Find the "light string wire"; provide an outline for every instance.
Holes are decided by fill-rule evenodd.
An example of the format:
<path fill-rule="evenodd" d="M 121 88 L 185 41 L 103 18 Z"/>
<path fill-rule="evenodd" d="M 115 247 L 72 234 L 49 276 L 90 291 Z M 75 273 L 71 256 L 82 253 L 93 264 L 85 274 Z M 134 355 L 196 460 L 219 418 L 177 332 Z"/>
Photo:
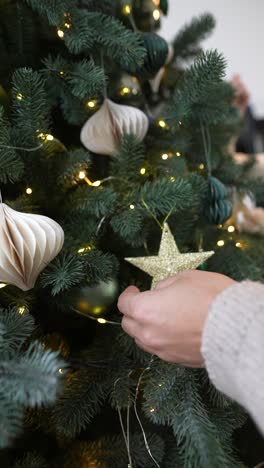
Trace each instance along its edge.
<path fill-rule="evenodd" d="M 126 429 L 125 431 L 125 429 L 122 416 L 121 408 L 118 402 L 116 395 L 116 389 L 118 382 L 125 378 L 129 379 L 133 371 L 131 369 L 126 377 L 119 377 L 114 383 L 114 394 L 116 401 L 117 405 L 117 409 L 119 417 L 120 424 L 127 451 L 128 459 L 129 465 L 128 463 L 128 468 L 133 468 L 133 463 L 130 446 L 130 394 L 128 398 L 127 408 Z"/>
<path fill-rule="evenodd" d="M 100 317 L 96 318 L 86 314 L 85 313 L 78 310 L 73 307 L 71 307 L 71 311 L 72 310 L 78 314 L 83 316 L 91 320 L 95 321 L 99 323 L 101 323 L 97 321 L 100 320 Z M 113 325 L 121 327 L 121 322 L 117 322 L 109 320 L 107 320 L 103 318 L 102 320 L 103 320 L 102 324 L 106 324 Z"/>
<path fill-rule="evenodd" d="M 206 162 L 209 176 L 211 176 L 212 172 L 211 159 L 211 138 L 209 128 L 207 124 L 206 123 L 205 127 L 201 120 L 200 123 L 201 131 L 203 142 Z"/>
<path fill-rule="evenodd" d="M 32 152 L 36 151 L 40 149 L 44 146 L 44 143 L 41 143 L 41 144 L 35 147 L 29 148 L 21 147 L 17 146 L 5 145 L 1 145 L 0 143 L 0 148 L 9 149 L 19 150 L 28 152 Z"/>
<path fill-rule="evenodd" d="M 150 448 L 144 428 L 138 413 L 137 404 L 140 388 L 143 378 L 146 373 L 147 372 L 151 370 L 151 367 L 154 361 L 155 357 L 156 356 L 152 355 L 148 365 L 142 372 L 139 378 L 137 385 L 135 397 L 134 402 L 134 411 L 138 422 L 140 426 L 146 448 L 149 455 L 152 460 L 157 467 L 157 468 L 161 468 L 159 464 L 153 455 Z"/>

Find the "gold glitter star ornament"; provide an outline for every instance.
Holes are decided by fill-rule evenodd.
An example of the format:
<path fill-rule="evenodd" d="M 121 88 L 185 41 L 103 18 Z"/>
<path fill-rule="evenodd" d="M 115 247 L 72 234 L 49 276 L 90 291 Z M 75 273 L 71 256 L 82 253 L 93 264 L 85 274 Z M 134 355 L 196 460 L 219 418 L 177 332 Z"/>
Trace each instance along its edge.
<path fill-rule="evenodd" d="M 170 230 L 169 226 L 165 223 L 163 230 L 158 256 L 127 258 L 125 260 L 148 274 L 153 278 L 152 285 L 152 289 L 156 286 L 158 282 L 183 271 L 190 270 L 194 270 L 212 256 L 214 255 L 214 251 L 181 254 L 178 248 L 175 240 Z"/>

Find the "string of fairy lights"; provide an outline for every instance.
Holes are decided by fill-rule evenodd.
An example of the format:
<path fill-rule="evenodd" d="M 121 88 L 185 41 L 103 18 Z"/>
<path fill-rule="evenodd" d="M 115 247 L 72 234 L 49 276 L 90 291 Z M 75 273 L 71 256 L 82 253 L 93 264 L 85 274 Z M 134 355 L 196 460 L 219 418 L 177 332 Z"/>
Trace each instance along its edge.
<path fill-rule="evenodd" d="M 221 248 L 225 246 L 228 240 L 233 241 L 233 235 L 237 232 L 236 225 L 227 223 L 224 225 L 219 225 L 218 229 L 229 234 L 229 238 L 227 239 L 220 238 L 216 243 L 216 247 Z M 90 187 L 98 188 L 105 182 L 109 181 L 111 177 L 101 180 L 91 181 L 89 178 L 86 170 L 80 170 L 78 174 L 74 178 L 80 181 L 85 181 Z M 43 141 L 37 148 L 21 148 L 11 147 L 14 149 L 20 149 L 26 151 L 34 151 L 43 147 L 45 143 L 50 143 L 54 141 L 54 137 L 51 133 L 38 132 L 38 138 Z M 179 151 L 175 151 L 175 153 L 169 152 L 161 154 L 161 158 L 164 162 L 175 156 L 180 158 L 183 154 Z M 87 100 L 86 106 L 93 112 L 96 108 L 98 103 L 96 99 Z M 156 123 L 159 128 L 163 130 L 169 130 L 169 126 L 164 119 L 159 119 Z M 134 91 L 126 86 L 120 89 L 120 95 L 124 96 Z M 244 242 L 240 241 L 235 241 L 235 247 L 242 249 L 246 247 Z M 123 12 L 128 15 L 131 14 L 131 6 L 125 4 Z M 34 193 L 32 187 L 28 186 L 25 189 L 26 195 L 30 196 Z M 145 176 L 147 175 L 147 171 L 146 167 L 141 167 L 139 170 L 140 175 Z M 80 255 L 91 248 L 86 246 L 79 249 L 78 252 Z M 18 307 L 18 312 L 22 314 L 28 311 L 27 307 Z M 22 93 L 18 92 L 16 98 L 20 101 L 25 98 Z M 205 170 L 205 165 L 201 162 L 197 168 L 202 171 Z M 101 324 L 107 323 L 107 320 L 103 319 L 95 319 Z M 129 208 L 134 211 L 136 208 L 135 204 L 130 203 Z M 0 290 L 8 285 L 0 282 Z M 70 28 L 71 26 L 69 22 L 65 22 L 65 27 Z M 152 1 L 155 5 L 159 5 L 159 0 Z M 176 180 L 175 177 L 170 177 L 172 182 Z M 59 73 L 62 77 L 65 73 L 61 71 Z M 181 121 L 178 125 L 182 125 Z M 68 19 L 70 17 L 66 15 Z"/>

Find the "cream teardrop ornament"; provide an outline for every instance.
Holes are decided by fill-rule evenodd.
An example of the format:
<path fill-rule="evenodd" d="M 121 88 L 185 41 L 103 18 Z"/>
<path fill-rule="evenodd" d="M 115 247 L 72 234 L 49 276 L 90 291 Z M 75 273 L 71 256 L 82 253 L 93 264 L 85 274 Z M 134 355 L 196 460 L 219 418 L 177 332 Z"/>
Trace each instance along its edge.
<path fill-rule="evenodd" d="M 40 272 L 46 267 L 49 262 L 53 260 L 60 251 L 64 242 L 64 233 L 59 224 L 47 217 L 39 215 L 22 213 L 14 210 L 5 204 L 0 202 L 0 282 L 14 285 L 24 291 L 32 289 Z"/>
<path fill-rule="evenodd" d="M 99 111 L 98 111 L 86 122 L 81 131 L 81 141 L 87 149 L 95 153 L 105 155 L 114 155 L 117 149 L 118 143 L 121 137 L 126 134 L 134 134 L 141 142 L 144 138 L 149 128 L 149 122 L 147 116 L 140 110 L 132 106 L 120 105 L 115 103 L 109 99 L 105 99 L 105 100 Z"/>

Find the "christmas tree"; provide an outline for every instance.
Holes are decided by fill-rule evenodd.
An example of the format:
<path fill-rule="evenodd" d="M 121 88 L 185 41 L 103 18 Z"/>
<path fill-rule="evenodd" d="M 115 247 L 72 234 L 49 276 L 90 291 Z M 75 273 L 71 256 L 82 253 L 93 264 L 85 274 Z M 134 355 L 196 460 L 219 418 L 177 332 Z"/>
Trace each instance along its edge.
<path fill-rule="evenodd" d="M 169 44 L 157 33 L 162 16 L 169 13 L 168 0 L 5 0 L 0 5 L 1 76 L 0 181 L 2 194 L 0 222 L 0 314 L 1 377 L 0 426 L 1 466 L 18 468 L 69 467 L 73 468 L 178 467 L 216 468 L 245 466 L 248 458 L 234 442 L 234 434 L 246 421 L 245 412 L 214 389 L 204 370 L 194 370 L 163 361 L 142 351 L 122 331 L 116 303 L 119 293 L 131 283 L 143 290 L 151 288 L 151 277 L 143 271 L 149 271 L 155 279 L 160 276 L 145 266 L 148 257 L 160 255 L 161 265 L 173 264 L 175 269 L 197 267 L 226 274 L 239 281 L 246 279 L 263 280 L 263 248 L 257 238 L 238 231 L 236 212 L 231 203 L 232 194 L 251 190 L 260 206 L 264 201 L 263 183 L 246 179 L 249 164 L 237 165 L 230 151 L 230 141 L 239 133 L 241 117 L 233 105 L 234 92 L 225 79 L 225 59 L 216 51 L 202 51 L 201 42 L 214 29 L 214 19 L 208 14 L 190 20 Z M 173 243 L 175 256 L 187 254 L 181 266 L 161 248 L 166 234 Z"/>

